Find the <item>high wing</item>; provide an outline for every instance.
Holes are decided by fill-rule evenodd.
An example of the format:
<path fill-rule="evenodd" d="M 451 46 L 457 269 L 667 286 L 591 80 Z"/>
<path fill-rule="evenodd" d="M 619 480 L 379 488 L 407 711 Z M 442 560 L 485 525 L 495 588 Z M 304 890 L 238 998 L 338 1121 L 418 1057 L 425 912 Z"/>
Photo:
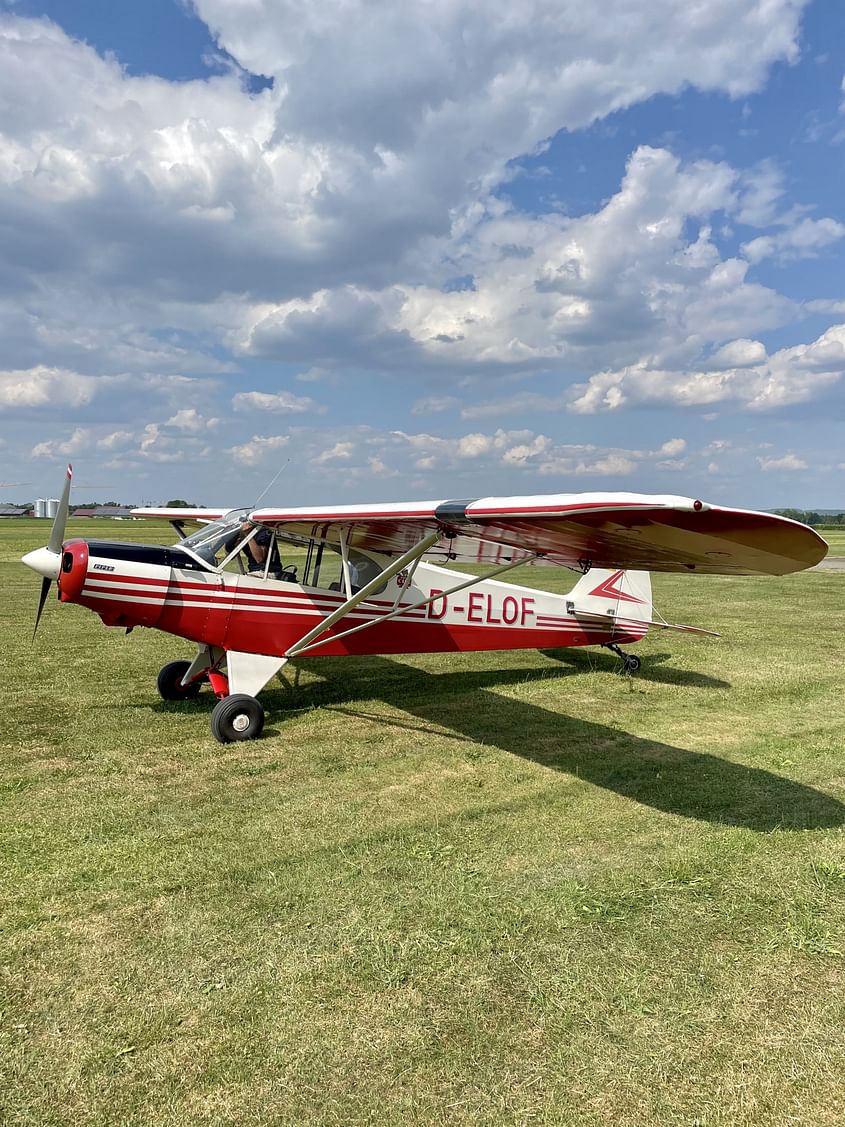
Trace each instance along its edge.
<path fill-rule="evenodd" d="M 172 507 L 140 507 L 131 510 L 132 515 L 153 518 L 165 519 L 169 521 L 179 520 L 187 522 L 198 523 L 207 522 L 218 519 L 231 510 L 230 508 L 194 508 Z"/>
<path fill-rule="evenodd" d="M 182 540 L 186 537 L 185 525 L 190 524 L 192 528 L 218 519 L 231 510 L 224 508 L 211 509 L 201 508 L 166 507 L 139 507 L 131 510 L 132 515 L 152 518 L 167 519 Z"/>
<path fill-rule="evenodd" d="M 253 520 L 289 533 L 389 554 L 406 552 L 428 535 L 440 532 L 440 540 L 426 553 L 465 562 L 476 562 L 479 542 L 501 545 L 504 560 L 508 548 L 542 554 L 549 563 L 576 568 L 631 568 L 655 572 L 691 571 L 704 574 L 786 574 L 813 566 L 827 554 L 827 544 L 814 530 L 797 522 L 767 513 L 721 507 L 684 497 L 627 493 L 588 493 L 368 505 L 257 509 L 250 514 Z"/>

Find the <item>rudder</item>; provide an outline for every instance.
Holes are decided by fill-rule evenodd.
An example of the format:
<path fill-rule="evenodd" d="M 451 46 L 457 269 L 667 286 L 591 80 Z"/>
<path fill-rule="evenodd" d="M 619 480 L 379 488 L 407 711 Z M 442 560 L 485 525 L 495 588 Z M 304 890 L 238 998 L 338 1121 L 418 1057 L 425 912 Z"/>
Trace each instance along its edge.
<path fill-rule="evenodd" d="M 567 600 L 574 603 L 575 611 L 606 615 L 650 623 L 652 619 L 652 598 L 650 573 L 646 571 L 592 569 L 582 577 L 568 595 Z"/>

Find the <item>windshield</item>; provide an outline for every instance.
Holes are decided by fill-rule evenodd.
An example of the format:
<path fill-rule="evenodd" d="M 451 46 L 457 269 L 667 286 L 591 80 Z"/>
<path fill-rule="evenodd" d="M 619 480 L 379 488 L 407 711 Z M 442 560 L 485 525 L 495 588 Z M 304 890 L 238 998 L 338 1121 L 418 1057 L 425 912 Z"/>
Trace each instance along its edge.
<path fill-rule="evenodd" d="M 250 510 L 246 508 L 231 511 L 221 518 L 203 525 L 189 536 L 177 543 L 176 547 L 185 549 L 213 568 L 234 548 L 238 540 L 242 535 L 240 526 Z"/>

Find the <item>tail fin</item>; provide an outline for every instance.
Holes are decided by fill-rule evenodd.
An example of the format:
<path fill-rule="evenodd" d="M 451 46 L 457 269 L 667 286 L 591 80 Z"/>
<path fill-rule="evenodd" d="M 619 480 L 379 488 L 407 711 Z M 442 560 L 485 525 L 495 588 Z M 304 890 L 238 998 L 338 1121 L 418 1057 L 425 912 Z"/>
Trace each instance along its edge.
<path fill-rule="evenodd" d="M 630 619 L 650 623 L 652 619 L 652 598 L 650 573 L 645 571 L 592 569 L 581 578 L 566 598 L 574 604 L 575 612 Z"/>

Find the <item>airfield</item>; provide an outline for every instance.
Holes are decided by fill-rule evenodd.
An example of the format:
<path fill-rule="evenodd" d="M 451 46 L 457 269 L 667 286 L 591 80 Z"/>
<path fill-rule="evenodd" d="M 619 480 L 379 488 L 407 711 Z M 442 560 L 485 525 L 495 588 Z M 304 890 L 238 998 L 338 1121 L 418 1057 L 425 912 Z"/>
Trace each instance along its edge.
<path fill-rule="evenodd" d="M 46 540 L 47 522 L 12 520 L 0 524 L 4 689 L 0 773 L 0 1119 L 8 1125 L 531 1124 L 744 1127 L 841 1124 L 845 1095 L 845 800 L 843 574 L 829 568 L 781 578 L 654 576 L 655 605 L 667 619 L 721 630 L 721 639 L 653 632 L 635 649 L 644 665 L 637 677 L 620 677 L 618 659 L 598 649 L 308 660 L 262 694 L 268 713 L 264 740 L 221 747 L 209 733 L 212 694 L 178 706 L 159 701 L 154 680 L 162 663 L 192 654 L 188 643 L 154 632 L 109 630 L 89 611 L 48 600 L 35 645 L 31 643 L 39 580 L 16 561 Z M 166 524 L 70 520 L 66 535 L 172 543 Z M 512 580 L 563 592 L 575 583 L 571 572 L 526 567 Z M 824 532 L 834 557 L 845 557 L 845 532 Z"/>

